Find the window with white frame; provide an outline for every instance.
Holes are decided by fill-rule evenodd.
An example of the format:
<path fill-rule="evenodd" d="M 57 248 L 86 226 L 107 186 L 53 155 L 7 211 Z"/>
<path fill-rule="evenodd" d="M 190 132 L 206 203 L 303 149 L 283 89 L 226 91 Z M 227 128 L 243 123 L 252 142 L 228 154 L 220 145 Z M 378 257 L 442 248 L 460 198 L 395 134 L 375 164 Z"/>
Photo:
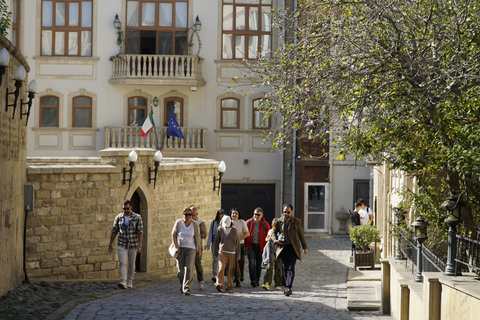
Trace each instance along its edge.
<path fill-rule="evenodd" d="M 272 0 L 223 0 L 222 11 L 222 59 L 257 59 L 259 53 L 265 57 L 270 57 L 272 34 L 271 18 Z"/>
<path fill-rule="evenodd" d="M 46 56 L 92 56 L 92 1 L 52 0 L 42 0 L 41 46 L 41 55 Z"/>

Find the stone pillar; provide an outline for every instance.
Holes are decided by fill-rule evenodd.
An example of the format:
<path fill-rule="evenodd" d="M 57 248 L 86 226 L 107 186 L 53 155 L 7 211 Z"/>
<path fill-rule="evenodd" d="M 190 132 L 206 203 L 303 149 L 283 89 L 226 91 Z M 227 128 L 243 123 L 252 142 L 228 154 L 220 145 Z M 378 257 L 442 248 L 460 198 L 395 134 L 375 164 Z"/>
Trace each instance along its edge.
<path fill-rule="evenodd" d="M 389 260 L 387 259 L 382 259 L 380 260 L 381 264 L 381 286 L 382 290 L 381 301 L 381 309 L 383 314 L 389 314 L 391 311 L 391 303 L 390 298 L 391 300 L 390 283 L 391 279 L 390 278 L 390 267 Z"/>
<path fill-rule="evenodd" d="M 423 286 L 423 300 L 425 308 L 424 309 L 424 319 L 429 320 L 440 320 L 441 312 L 441 295 L 442 287 L 438 277 L 434 274 L 428 273 L 423 274 L 424 279 Z"/>
<path fill-rule="evenodd" d="M 409 318 L 409 306 L 410 290 L 407 284 L 400 284 L 401 289 L 400 294 L 400 320 L 408 320 Z"/>

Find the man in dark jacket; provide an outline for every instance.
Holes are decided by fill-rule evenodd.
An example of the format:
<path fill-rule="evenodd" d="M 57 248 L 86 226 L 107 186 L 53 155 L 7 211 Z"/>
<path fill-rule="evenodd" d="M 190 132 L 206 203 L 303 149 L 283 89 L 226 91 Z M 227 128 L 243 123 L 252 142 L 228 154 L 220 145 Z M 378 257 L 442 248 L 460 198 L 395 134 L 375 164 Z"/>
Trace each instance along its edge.
<path fill-rule="evenodd" d="M 263 216 L 263 208 L 257 207 L 254 211 L 253 217 L 246 221 L 249 232 L 249 236 L 245 239 L 246 245 L 248 249 L 249 271 L 251 283 L 251 287 L 255 287 L 259 286 L 259 283 L 261 274 L 261 270 L 262 256 L 263 250 L 266 244 L 266 236 L 269 230 L 270 230 L 270 226 Z"/>
<path fill-rule="evenodd" d="M 278 245 L 277 250 L 277 257 L 282 258 L 282 269 L 286 287 L 284 294 L 289 297 L 292 293 L 292 287 L 295 274 L 295 265 L 297 259 L 301 260 L 301 253 L 300 242 L 303 248 L 303 253 L 307 254 L 307 246 L 301 221 L 297 218 L 293 217 L 293 207 L 290 203 L 283 205 L 283 217 L 279 218 L 273 227 L 273 236 L 274 242 Z"/>

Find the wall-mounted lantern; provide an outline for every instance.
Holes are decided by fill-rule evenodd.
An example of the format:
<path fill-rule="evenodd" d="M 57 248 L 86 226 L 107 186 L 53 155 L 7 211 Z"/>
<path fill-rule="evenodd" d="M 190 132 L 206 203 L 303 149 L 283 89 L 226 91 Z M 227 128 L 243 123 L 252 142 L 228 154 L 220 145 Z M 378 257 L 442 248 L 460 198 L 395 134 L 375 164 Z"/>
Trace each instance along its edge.
<path fill-rule="evenodd" d="M 214 192 L 217 188 L 218 189 L 218 193 L 216 194 L 219 194 L 220 189 L 221 185 L 222 177 L 224 173 L 226 170 L 226 165 L 224 161 L 222 160 L 220 163 L 218 168 L 219 176 L 217 179 L 215 175 L 213 178 L 213 190 Z M 218 185 L 217 183 L 218 180 Z"/>
<path fill-rule="evenodd" d="M 136 152 L 134 151 L 136 150 L 132 150 L 129 154 L 129 169 L 127 170 L 125 166 L 123 169 L 123 177 L 122 184 L 125 185 L 128 180 L 129 183 L 129 189 L 131 184 L 132 174 L 133 168 L 138 157 Z M 128 171 L 129 175 L 128 179 L 126 178 L 126 174 Z"/>
<path fill-rule="evenodd" d="M 149 183 L 151 183 L 151 181 L 154 181 L 154 187 L 153 187 L 155 190 L 157 175 L 159 164 L 162 160 L 163 156 L 161 152 L 159 151 L 157 151 L 154 156 L 154 167 L 153 169 L 149 167 Z M 154 177 L 152 177 L 152 173 L 154 173 Z"/>

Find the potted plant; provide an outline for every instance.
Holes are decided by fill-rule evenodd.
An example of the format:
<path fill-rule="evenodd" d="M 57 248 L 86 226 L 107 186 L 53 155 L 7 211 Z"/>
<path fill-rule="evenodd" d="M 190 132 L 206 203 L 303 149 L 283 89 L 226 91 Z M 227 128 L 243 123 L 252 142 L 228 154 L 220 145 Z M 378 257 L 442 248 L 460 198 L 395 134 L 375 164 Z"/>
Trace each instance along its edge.
<path fill-rule="evenodd" d="M 370 266 L 373 270 L 375 263 L 374 251 L 368 250 L 368 246 L 373 242 L 380 242 L 379 232 L 376 227 L 369 224 L 359 226 L 351 227 L 349 228 L 350 234 L 350 238 L 356 248 L 354 252 L 354 267 Z"/>

